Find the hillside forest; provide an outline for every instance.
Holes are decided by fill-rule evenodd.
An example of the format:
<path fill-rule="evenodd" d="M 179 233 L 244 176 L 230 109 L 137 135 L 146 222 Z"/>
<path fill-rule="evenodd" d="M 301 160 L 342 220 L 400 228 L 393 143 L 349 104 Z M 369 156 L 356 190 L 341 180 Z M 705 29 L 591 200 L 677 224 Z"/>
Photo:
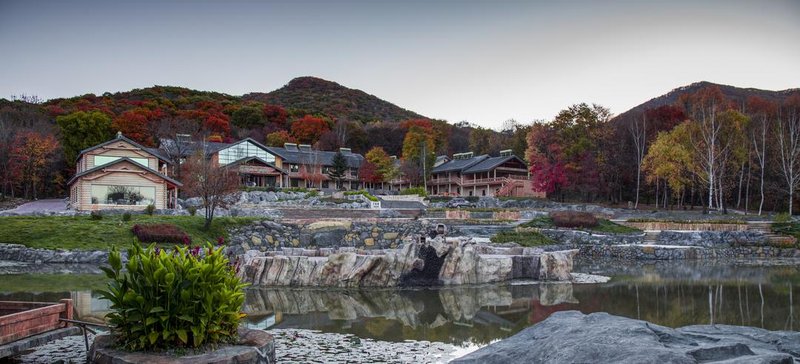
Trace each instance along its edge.
<path fill-rule="evenodd" d="M 46 100 L 28 94 L 0 100 L 0 191 L 3 197 L 41 198 L 66 196 L 65 183 L 74 173 L 79 151 L 112 138 L 118 132 L 148 147 L 158 147 L 160 140 L 187 134 L 199 140 L 228 142 L 248 137 L 270 146 L 281 146 L 287 142 L 310 144 L 321 150 L 334 150 L 344 146 L 367 156 L 361 175 L 371 182 L 388 181 L 400 174 L 421 185 L 423 162 L 429 172 L 436 156 L 469 151 L 479 154 L 495 155 L 507 148 L 528 162 L 536 190 L 546 191 L 550 199 L 632 206 L 639 208 L 746 210 L 753 213 L 796 210 L 793 201 L 800 183 L 800 90 L 769 92 L 704 83 L 681 88 L 615 116 L 604 106 L 584 103 L 568 105 L 553 119 L 525 123 L 509 120 L 499 132 L 465 122 L 453 123 L 427 118 L 362 92 L 310 76 L 296 79 L 277 91 L 236 96 L 176 87 L 157 86 L 116 93 Z M 399 169 L 389 162 L 392 155 L 402 160 Z"/>

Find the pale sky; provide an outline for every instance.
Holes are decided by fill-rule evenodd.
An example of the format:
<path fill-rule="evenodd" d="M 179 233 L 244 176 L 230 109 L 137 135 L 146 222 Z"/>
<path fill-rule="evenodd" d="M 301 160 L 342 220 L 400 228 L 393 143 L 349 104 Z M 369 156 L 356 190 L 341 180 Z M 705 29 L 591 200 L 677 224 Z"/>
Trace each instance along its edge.
<path fill-rule="evenodd" d="M 122 91 L 156 85 L 170 85 L 237 95 L 275 90 L 297 76 L 316 76 L 356 88 L 426 116 L 456 122 L 464 120 L 495 129 L 511 117 L 521 122 L 552 118 L 560 110 L 576 102 L 599 103 L 618 113 L 680 86 L 703 80 L 736 86 L 778 90 L 800 87 L 800 1 L 449 1 L 168 1 L 0 1 L 0 99 L 25 93 L 49 98 Z"/>

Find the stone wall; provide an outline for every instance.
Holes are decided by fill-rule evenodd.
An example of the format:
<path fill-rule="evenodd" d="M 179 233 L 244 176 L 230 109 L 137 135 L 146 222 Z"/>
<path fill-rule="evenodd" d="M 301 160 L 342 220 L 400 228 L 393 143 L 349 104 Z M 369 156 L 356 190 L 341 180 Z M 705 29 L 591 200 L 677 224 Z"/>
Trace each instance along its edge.
<path fill-rule="evenodd" d="M 282 248 L 316 248 L 349 247 L 371 249 L 385 249 L 398 247 L 403 239 L 410 237 L 415 238 L 426 235 L 434 226 L 426 220 L 379 220 L 375 219 L 371 221 L 344 221 L 340 220 L 318 221 L 307 224 L 286 223 L 282 224 L 267 220 L 236 228 L 230 230 L 231 251 L 237 255 L 249 250 L 268 251 L 280 250 Z"/>
<path fill-rule="evenodd" d="M 664 231 L 668 230 L 673 231 L 741 231 L 748 230 L 749 226 L 747 224 L 727 223 L 687 223 L 665 222 L 641 222 L 619 221 L 614 221 L 620 224 L 626 226 L 642 230 L 655 230 Z"/>
<path fill-rule="evenodd" d="M 95 264 L 106 263 L 108 258 L 108 251 L 102 251 L 59 250 L 38 249 L 32 248 L 17 244 L 0 244 L 0 260 L 40 264 L 45 263 Z M 128 253 L 122 252 L 123 256 Z"/>
<path fill-rule="evenodd" d="M 628 260 L 674 260 L 697 259 L 721 259 L 725 260 L 741 258 L 800 258 L 800 249 L 785 249 L 766 246 L 751 246 L 729 247 L 709 248 L 685 246 L 629 245 L 588 245 L 579 247 L 579 256 L 584 257 L 601 257 L 618 258 Z"/>

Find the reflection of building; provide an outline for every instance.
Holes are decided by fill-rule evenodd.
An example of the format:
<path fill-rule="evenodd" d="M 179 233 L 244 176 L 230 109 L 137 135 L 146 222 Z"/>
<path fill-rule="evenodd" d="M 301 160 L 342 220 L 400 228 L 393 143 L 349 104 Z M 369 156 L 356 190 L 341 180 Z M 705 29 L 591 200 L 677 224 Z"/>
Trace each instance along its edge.
<path fill-rule="evenodd" d="M 93 297 L 91 291 L 74 291 L 70 293 L 70 297 L 73 301 L 73 305 L 77 319 L 83 321 L 103 324 L 106 314 L 110 313 L 111 302 L 98 297 Z"/>
<path fill-rule="evenodd" d="M 452 160 L 443 159 L 438 161 L 433 169 L 428 184 L 428 193 L 433 195 L 462 196 L 506 196 L 529 197 L 544 197 L 544 195 L 533 190 L 526 163 L 516 156 L 512 154 L 511 150 L 500 151 L 500 156 L 493 157 L 486 155 L 475 156 L 471 153 L 454 154 Z"/>
<path fill-rule="evenodd" d="M 78 157 L 76 175 L 67 182 L 70 193 L 70 202 L 72 207 L 77 210 L 120 209 L 143 209 L 149 205 L 154 205 L 156 209 L 173 208 L 177 197 L 177 190 L 182 184 L 166 175 L 168 161 L 159 154 L 142 146 L 118 133 L 116 138 L 81 151 Z"/>

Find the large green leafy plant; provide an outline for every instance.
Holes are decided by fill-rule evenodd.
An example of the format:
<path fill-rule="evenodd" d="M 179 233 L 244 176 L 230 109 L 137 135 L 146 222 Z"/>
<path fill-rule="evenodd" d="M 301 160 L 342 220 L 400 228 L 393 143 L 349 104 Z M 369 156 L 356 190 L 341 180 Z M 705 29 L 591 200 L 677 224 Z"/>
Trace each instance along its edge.
<path fill-rule="evenodd" d="M 101 267 L 111 280 L 106 291 L 101 291 L 101 295 L 112 303 L 108 317 L 112 332 L 118 344 L 126 350 L 151 350 L 199 346 L 236 341 L 239 319 L 244 315 L 240 312 L 244 301 L 243 285 L 220 248 L 206 247 L 201 252 L 199 248 L 177 247 L 172 250 L 161 250 L 152 245 L 144 249 L 135 243 L 128 251 L 128 260 L 123 271 L 120 253 L 114 248 L 109 256 L 109 267 Z"/>

